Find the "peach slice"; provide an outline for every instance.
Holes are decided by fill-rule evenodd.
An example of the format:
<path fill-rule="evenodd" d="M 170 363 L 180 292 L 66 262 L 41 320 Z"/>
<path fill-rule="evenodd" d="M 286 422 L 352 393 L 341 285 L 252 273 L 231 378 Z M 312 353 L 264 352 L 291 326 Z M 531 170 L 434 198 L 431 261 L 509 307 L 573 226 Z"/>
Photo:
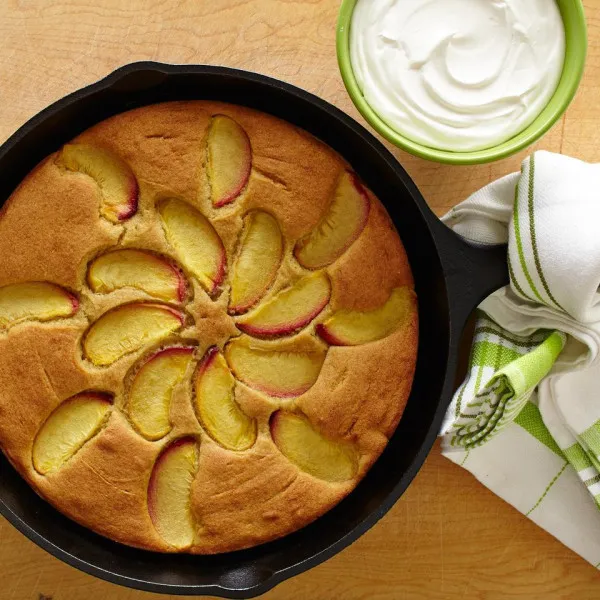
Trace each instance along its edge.
<path fill-rule="evenodd" d="M 100 211 L 102 216 L 114 223 L 120 222 L 130 218 L 137 212 L 139 191 L 138 183 L 132 170 L 123 160 L 108 150 L 90 145 L 76 143 L 65 145 L 60 154 L 58 161 L 69 170 L 83 173 L 93 178 L 101 190 L 102 200 Z"/>
<path fill-rule="evenodd" d="M 250 177 L 252 162 L 252 154 L 250 141 L 244 129 L 235 121 L 229 117 L 222 115 L 218 115 L 213 118 L 209 129 L 207 147 L 208 174 L 211 190 L 211 198 L 214 207 L 221 207 L 234 201 L 245 187 Z"/>
<path fill-rule="evenodd" d="M 158 458 L 154 466 L 148 485 L 148 508 L 150 517 L 156 530 L 165 542 L 178 549 L 185 549 L 193 544 L 196 532 L 190 501 L 191 488 L 198 466 L 198 445 L 196 440 L 191 437 L 179 439 L 169 445 Z"/>
<path fill-rule="evenodd" d="M 332 263 L 342 255 L 355 241 L 366 226 L 370 210 L 370 201 L 366 192 L 355 173 L 346 171 L 341 176 L 333 199 L 325 215 L 315 229 L 310 232 L 306 237 L 298 241 L 294 250 L 294 254 L 301 265 L 309 269 L 316 269 L 324 267 Z"/>
<path fill-rule="evenodd" d="M 163 437 L 171 431 L 170 408 L 173 390 L 182 380 L 191 361 L 195 349 L 191 347 L 170 347 L 159 351 L 146 360 L 136 373 L 129 391 L 127 410 L 132 423 L 141 435 L 151 440 L 156 440 Z"/>
<path fill-rule="evenodd" d="M 325 353 L 321 348 L 308 351 L 298 349 L 291 345 L 268 345 L 246 338 L 241 337 L 232 341 L 226 346 L 225 355 L 228 363 L 235 377 L 250 387 L 266 393 L 275 397 L 294 397 L 303 394 L 314 384 L 318 377 L 325 358 Z"/>
<path fill-rule="evenodd" d="M 54 319 L 73 316 L 79 308 L 79 300 L 69 292 L 57 285 L 45 282 L 27 282 L 8 285 L 0 288 L 0 328 L 5 328 L 25 320 L 48 321 Z"/>
<path fill-rule="evenodd" d="M 159 204 L 159 212 L 163 222 L 163 226 L 167 240 L 174 249 L 181 262 L 199 281 L 205 290 L 210 294 L 214 293 L 221 284 L 225 276 L 226 254 L 222 241 L 212 225 L 207 218 L 187 203 L 177 199 L 169 199 Z"/>
<path fill-rule="evenodd" d="M 61 467 L 88 441 L 97 434 L 106 420 L 112 405 L 112 399 L 110 395 L 98 392 L 83 392 L 66 400 L 55 409 L 42 426 L 35 439 L 32 452 L 33 464 L 37 472 L 43 475 L 56 471 Z"/>
<path fill-rule="evenodd" d="M 341 310 L 335 313 L 323 323 L 317 326 L 317 332 L 329 345 L 344 346 L 351 346 L 368 343 L 384 338 L 399 328 L 416 310 L 416 297 L 413 290 L 407 287 L 401 287 L 393 290 L 385 304 L 380 308 L 367 312 L 345 310 Z"/>
<path fill-rule="evenodd" d="M 182 272 L 169 260 L 147 251 L 132 249 L 123 249 L 110 252 L 95 259 L 90 265 L 87 278 L 90 287 L 95 293 L 105 294 L 124 287 L 131 287 L 139 289 L 156 298 L 169 302 L 182 302 L 187 296 L 187 282 Z"/>
<path fill-rule="evenodd" d="M 358 455 L 354 447 L 346 443 L 328 439 L 316 430 L 304 415 L 279 410 L 272 415 L 270 422 L 271 434 L 274 442 L 283 455 L 300 469 L 320 479 L 332 482 L 343 482 L 355 478 L 358 468 Z"/>
<path fill-rule="evenodd" d="M 255 211 L 248 214 L 245 219 L 245 225 L 240 244 L 240 249 L 232 270 L 229 310 L 230 314 L 241 314 L 250 309 L 264 294 L 274 281 L 281 263 L 283 254 L 283 241 L 278 223 L 270 214 L 260 211 Z"/>
<path fill-rule="evenodd" d="M 98 366 L 107 366 L 124 356 L 160 340 L 181 328 L 185 321 L 183 313 L 169 306 L 156 303 L 132 303 L 119 306 L 103 314 L 88 330 L 84 337 L 83 348 L 85 356 L 94 364 Z"/>
<path fill-rule="evenodd" d="M 237 327 L 246 333 L 254 336 L 265 337 L 291 334 L 306 326 L 322 311 L 329 301 L 331 293 L 331 285 L 328 277 L 323 271 L 303 277 L 291 287 L 284 290 L 267 302 L 260 306 L 250 314 L 237 322 Z"/>
<path fill-rule="evenodd" d="M 256 439 L 257 431 L 256 421 L 243 413 L 235 400 L 235 381 L 223 356 L 214 346 L 208 351 L 203 360 L 198 366 L 195 375 L 195 408 L 198 419 L 214 440 L 227 449 L 239 451 L 247 449 L 253 445 Z"/>

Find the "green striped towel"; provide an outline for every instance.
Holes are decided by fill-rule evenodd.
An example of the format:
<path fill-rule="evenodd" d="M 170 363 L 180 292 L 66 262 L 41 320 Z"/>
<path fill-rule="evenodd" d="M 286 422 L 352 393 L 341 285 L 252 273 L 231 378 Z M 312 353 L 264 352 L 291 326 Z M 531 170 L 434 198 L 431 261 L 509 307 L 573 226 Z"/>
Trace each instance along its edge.
<path fill-rule="evenodd" d="M 600 299 L 600 196 L 600 166 L 545 152 L 538 152 L 523 162 L 521 173 L 509 175 L 474 194 L 444 217 L 444 221 L 460 235 L 477 243 L 508 243 L 509 286 L 493 294 L 480 304 L 467 377 L 455 394 L 442 428 L 444 455 L 473 473 L 480 481 L 594 565 L 600 565 Z"/>

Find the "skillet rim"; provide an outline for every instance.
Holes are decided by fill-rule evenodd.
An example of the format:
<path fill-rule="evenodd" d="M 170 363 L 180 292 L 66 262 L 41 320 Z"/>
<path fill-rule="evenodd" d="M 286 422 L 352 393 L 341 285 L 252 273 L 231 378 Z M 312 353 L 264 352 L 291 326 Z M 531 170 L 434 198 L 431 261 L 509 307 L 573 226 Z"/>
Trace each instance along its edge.
<path fill-rule="evenodd" d="M 328 119 L 333 119 L 361 139 L 362 150 L 374 152 L 404 187 L 430 235 L 444 278 L 444 294 L 448 309 L 448 337 L 444 349 L 446 357 L 444 373 L 440 373 L 440 393 L 434 417 L 426 426 L 427 431 L 421 445 L 410 461 L 410 465 L 397 480 L 391 492 L 355 526 L 331 544 L 303 559 L 278 569 L 245 570 L 236 567 L 226 576 L 221 576 L 211 584 L 190 585 L 143 580 L 117 573 L 118 565 L 111 571 L 78 557 L 76 552 L 60 546 L 40 533 L 10 508 L 0 496 L 0 513 L 24 535 L 56 557 L 85 572 L 111 582 L 147 591 L 186 595 L 208 594 L 230 598 L 250 598 L 264 593 L 279 583 L 326 560 L 349 545 L 374 525 L 393 505 L 404 492 L 422 465 L 436 438 L 445 412 L 456 361 L 455 357 L 458 340 L 464 321 L 475 303 L 468 297 L 462 307 L 454 308 L 449 301 L 451 291 L 465 285 L 465 278 L 456 273 L 457 260 L 471 261 L 470 250 L 440 223 L 431 211 L 413 181 L 391 153 L 366 129 L 333 105 L 302 89 L 264 75 L 232 68 L 204 65 L 170 65 L 148 61 L 124 65 L 97 82 L 72 93 L 52 104 L 30 119 L 0 147 L 0 165 L 21 144 L 40 127 L 50 121 L 60 112 L 86 99 L 112 89 L 119 94 L 144 94 L 144 86 L 151 87 L 172 76 L 188 75 L 199 77 L 207 75 L 228 78 L 235 82 L 249 82 L 294 98 L 320 112 Z M 123 112 L 139 105 L 123 106 L 112 114 Z M 0 483 L 6 462 L 4 456 L 0 465 Z M 71 529 L 86 529 L 67 519 Z M 238 556 L 252 550 L 229 553 Z"/>

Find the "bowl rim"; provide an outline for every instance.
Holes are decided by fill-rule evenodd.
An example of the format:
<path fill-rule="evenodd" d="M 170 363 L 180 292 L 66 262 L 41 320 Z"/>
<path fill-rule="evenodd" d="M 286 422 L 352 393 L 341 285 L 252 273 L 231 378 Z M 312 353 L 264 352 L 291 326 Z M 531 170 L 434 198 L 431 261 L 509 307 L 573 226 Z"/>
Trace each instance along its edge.
<path fill-rule="evenodd" d="M 415 141 L 397 131 L 387 124 L 368 103 L 362 93 L 354 74 L 350 57 L 350 38 L 351 22 L 354 10 L 359 0 L 342 0 L 339 12 L 336 33 L 336 46 L 338 65 L 345 87 L 353 103 L 366 121 L 381 135 L 395 146 L 421 158 L 440 163 L 458 165 L 484 164 L 514 155 L 542 138 L 561 118 L 574 98 L 583 77 L 586 61 L 588 46 L 587 24 L 582 0 L 556 0 L 565 26 L 566 41 L 565 60 L 561 77 L 556 90 L 544 109 L 529 126 L 505 142 L 482 150 L 462 152 L 456 152 L 430 147 Z"/>

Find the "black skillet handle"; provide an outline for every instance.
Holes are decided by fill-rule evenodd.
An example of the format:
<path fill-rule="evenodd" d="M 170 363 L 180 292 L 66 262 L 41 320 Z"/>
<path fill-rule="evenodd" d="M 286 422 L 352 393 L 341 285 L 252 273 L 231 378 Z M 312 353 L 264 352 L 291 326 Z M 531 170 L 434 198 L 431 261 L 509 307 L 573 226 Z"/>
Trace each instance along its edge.
<path fill-rule="evenodd" d="M 507 245 L 483 245 L 468 241 L 457 234 L 440 222 L 439 224 L 438 239 L 445 274 L 448 293 L 451 332 L 454 338 L 460 337 L 465 324 L 469 316 L 480 303 L 493 292 L 507 285 L 509 281 Z"/>

